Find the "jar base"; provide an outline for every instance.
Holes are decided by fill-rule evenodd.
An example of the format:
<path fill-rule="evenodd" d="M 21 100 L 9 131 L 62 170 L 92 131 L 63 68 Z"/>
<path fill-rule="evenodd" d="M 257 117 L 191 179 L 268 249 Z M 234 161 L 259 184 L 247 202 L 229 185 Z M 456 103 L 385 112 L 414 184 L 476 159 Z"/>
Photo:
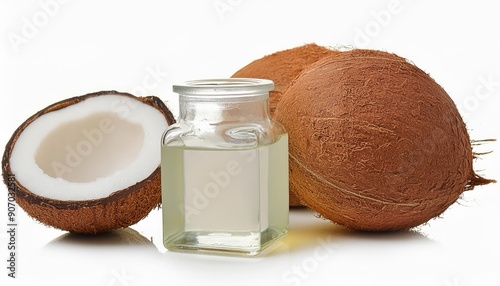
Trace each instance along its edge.
<path fill-rule="evenodd" d="M 267 229 L 261 233 L 249 232 L 213 232 L 193 231 L 181 233 L 164 242 L 165 247 L 170 251 L 217 255 L 242 256 L 256 256 L 260 255 L 285 236 L 287 232 L 286 230 L 279 230 Z"/>

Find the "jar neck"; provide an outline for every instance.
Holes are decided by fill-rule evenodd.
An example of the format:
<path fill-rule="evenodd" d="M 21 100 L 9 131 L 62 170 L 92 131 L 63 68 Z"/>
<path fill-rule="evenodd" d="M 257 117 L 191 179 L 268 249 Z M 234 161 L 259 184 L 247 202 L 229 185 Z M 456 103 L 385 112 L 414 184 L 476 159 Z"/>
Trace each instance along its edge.
<path fill-rule="evenodd" d="M 179 106 L 180 110 L 179 117 L 179 121 L 202 121 L 207 123 L 232 122 L 262 122 L 270 119 L 269 110 L 269 101 L 268 97 L 260 97 L 248 99 L 230 98 L 222 100 L 219 98 L 212 100 L 208 98 L 202 100 L 185 96 L 181 94 L 179 98 Z"/>

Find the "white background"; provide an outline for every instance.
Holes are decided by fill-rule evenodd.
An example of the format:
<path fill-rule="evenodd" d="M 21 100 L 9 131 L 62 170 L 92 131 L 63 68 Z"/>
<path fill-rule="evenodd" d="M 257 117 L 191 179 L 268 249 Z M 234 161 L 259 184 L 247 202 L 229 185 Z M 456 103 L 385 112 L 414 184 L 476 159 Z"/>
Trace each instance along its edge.
<path fill-rule="evenodd" d="M 227 77 L 251 61 L 273 52 L 313 42 L 327 46 L 353 46 L 391 51 L 409 59 L 428 73 L 447 90 L 461 111 L 473 139 L 500 138 L 498 125 L 500 96 L 500 1 L 287 1 L 269 0 L 143 1 L 60 1 L 50 0 L 28 1 L 0 0 L 0 145 L 4 145 L 18 125 L 35 112 L 59 100 L 96 91 L 113 89 L 136 94 L 161 96 L 177 115 L 177 97 L 170 91 L 173 83 L 191 79 Z M 0 285 L 439 285 L 443 286 L 500 285 L 500 231 L 498 227 L 500 194 L 497 183 L 467 193 L 438 219 L 433 220 L 411 232 L 388 234 L 367 234 L 348 231 L 317 218 L 309 211 L 292 211 L 290 215 L 290 233 L 275 251 L 262 258 L 244 259 L 178 254 L 167 252 L 161 244 L 161 210 L 153 210 L 149 216 L 129 229 L 100 237 L 79 237 L 41 225 L 18 209 L 18 266 L 16 279 L 7 278 L 7 233 L 6 186 L 0 200 L 0 220 L 6 227 L 0 227 Z M 481 146 L 477 151 L 494 151 L 474 163 L 481 174 L 498 179 L 500 151 L 496 142 Z"/>

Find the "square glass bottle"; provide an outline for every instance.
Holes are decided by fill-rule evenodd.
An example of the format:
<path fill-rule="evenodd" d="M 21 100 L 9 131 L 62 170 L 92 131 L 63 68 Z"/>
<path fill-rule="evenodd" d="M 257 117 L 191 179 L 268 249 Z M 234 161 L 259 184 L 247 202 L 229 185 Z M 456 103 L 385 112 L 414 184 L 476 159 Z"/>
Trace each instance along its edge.
<path fill-rule="evenodd" d="M 274 86 L 273 81 L 260 79 L 233 79 L 222 79 L 190 81 L 172 88 L 179 94 L 180 113 L 178 121 L 167 129 L 162 138 L 162 198 L 164 245 L 168 250 L 207 253 L 237 255 L 257 255 L 286 234 L 288 225 L 288 138 L 283 126 L 269 117 L 269 92 Z"/>

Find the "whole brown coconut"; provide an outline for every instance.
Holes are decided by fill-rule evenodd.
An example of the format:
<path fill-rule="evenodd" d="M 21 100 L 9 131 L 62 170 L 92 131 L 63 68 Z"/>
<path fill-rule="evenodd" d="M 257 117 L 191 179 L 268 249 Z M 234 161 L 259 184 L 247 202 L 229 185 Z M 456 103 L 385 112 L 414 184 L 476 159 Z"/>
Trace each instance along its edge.
<path fill-rule="evenodd" d="M 352 50 L 317 62 L 298 77 L 286 92 L 276 109 L 275 118 L 283 124 L 289 133 L 290 187 L 304 204 L 331 221 L 357 230 L 376 231 L 405 230 L 421 224 L 439 215 L 458 199 L 463 192 L 475 186 L 492 182 L 476 175 L 472 167 L 473 155 L 466 127 L 455 105 L 449 96 L 431 77 L 414 65 L 393 54 L 370 50 Z"/>
<path fill-rule="evenodd" d="M 71 98 L 55 103 L 36 113 L 19 126 L 6 146 L 2 162 L 3 181 L 8 187 L 9 197 L 14 197 L 17 204 L 31 216 L 46 225 L 76 233 L 98 233 L 121 228 L 134 224 L 144 217 L 161 202 L 160 173 L 160 165 L 151 158 L 146 159 L 147 163 L 135 166 L 143 153 L 131 154 L 135 147 L 136 151 L 157 147 L 158 138 L 162 134 L 151 134 L 175 122 L 172 114 L 163 102 L 157 97 L 136 97 L 129 94 L 112 91 L 104 91 Z M 140 167 L 147 167 L 143 177 L 135 178 L 129 174 L 135 174 Z M 108 194 L 103 186 L 95 181 L 105 181 L 108 186 Z M 154 117 L 143 116 L 148 113 L 154 113 Z M 128 158 L 129 162 L 122 160 Z"/>
<path fill-rule="evenodd" d="M 293 80 L 310 65 L 323 58 L 341 53 L 341 52 L 323 47 L 312 43 L 290 49 L 279 51 L 256 60 L 247 65 L 232 75 L 233 78 L 263 78 L 272 80 L 275 85 L 274 90 L 270 92 L 270 113 L 273 117 L 277 105 L 286 89 L 290 86 Z M 302 206 L 297 197 L 290 191 L 290 206 Z"/>

